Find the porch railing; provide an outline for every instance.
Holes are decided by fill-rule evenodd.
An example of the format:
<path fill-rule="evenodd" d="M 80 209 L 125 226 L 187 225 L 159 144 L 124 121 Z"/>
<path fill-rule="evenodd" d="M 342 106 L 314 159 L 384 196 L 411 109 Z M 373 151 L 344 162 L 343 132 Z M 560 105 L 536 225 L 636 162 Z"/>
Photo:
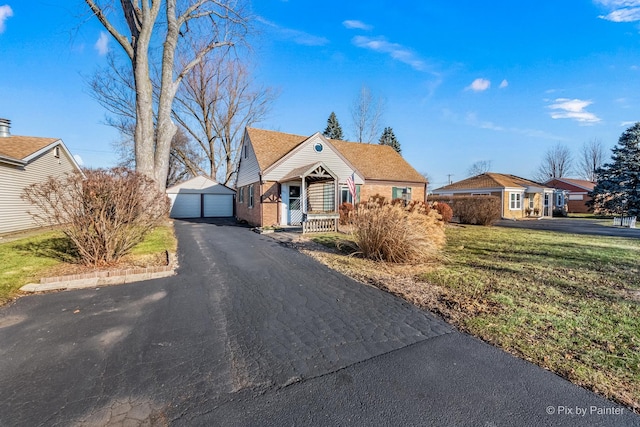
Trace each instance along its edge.
<path fill-rule="evenodd" d="M 306 219 L 302 221 L 303 234 L 309 233 L 324 232 L 334 232 L 338 230 L 339 214 L 331 214 L 325 213 L 323 214 L 307 214 Z"/>

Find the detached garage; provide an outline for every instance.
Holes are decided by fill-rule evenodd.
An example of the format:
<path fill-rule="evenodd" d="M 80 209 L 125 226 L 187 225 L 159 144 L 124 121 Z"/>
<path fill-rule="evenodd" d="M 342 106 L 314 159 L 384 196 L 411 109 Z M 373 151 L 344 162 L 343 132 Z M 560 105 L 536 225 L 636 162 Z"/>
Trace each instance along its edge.
<path fill-rule="evenodd" d="M 235 191 L 205 176 L 199 176 L 167 189 L 166 192 L 171 201 L 170 218 L 228 217 L 234 216 L 234 205 Z"/>

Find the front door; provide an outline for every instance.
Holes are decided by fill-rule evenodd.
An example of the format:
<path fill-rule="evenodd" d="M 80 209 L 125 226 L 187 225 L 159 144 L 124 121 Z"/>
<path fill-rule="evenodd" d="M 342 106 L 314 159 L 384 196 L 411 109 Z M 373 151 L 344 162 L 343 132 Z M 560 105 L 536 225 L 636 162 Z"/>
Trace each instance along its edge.
<path fill-rule="evenodd" d="M 550 205 L 550 194 L 548 193 L 544 193 L 544 216 L 551 216 Z"/>
<path fill-rule="evenodd" d="M 288 212 L 288 225 L 298 225 L 302 223 L 302 219 L 301 196 L 300 192 L 301 188 L 299 185 L 289 185 Z"/>

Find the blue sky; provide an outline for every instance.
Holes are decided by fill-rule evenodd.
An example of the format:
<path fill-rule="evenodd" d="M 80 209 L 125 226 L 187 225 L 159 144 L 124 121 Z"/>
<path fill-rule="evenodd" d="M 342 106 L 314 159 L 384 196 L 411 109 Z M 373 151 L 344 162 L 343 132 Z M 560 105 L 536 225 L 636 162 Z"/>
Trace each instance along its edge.
<path fill-rule="evenodd" d="M 547 149 L 561 142 L 577 153 L 582 144 L 597 137 L 609 150 L 627 126 L 639 119 L 640 83 L 640 0 L 491 1 L 360 1 L 260 0 L 252 3 L 255 31 L 250 40 L 257 81 L 280 90 L 269 117 L 257 127 L 307 135 L 323 130 L 330 112 L 334 110 L 347 136 L 353 135 L 350 108 L 363 84 L 385 100 L 384 126 L 392 127 L 402 146 L 404 156 L 416 169 L 431 176 L 432 188 L 446 184 L 449 174 L 454 181 L 465 178 L 468 167 L 476 161 L 490 160 L 494 171 L 532 177 Z M 0 1 L 0 117 L 11 118 L 13 134 L 60 137 L 88 167 L 110 166 L 117 160 L 110 143 L 118 137 L 115 131 L 102 124 L 105 112 L 89 94 L 85 79 L 105 62 L 105 53 L 118 47 L 101 33 L 100 25 L 88 18 L 82 1 Z"/>

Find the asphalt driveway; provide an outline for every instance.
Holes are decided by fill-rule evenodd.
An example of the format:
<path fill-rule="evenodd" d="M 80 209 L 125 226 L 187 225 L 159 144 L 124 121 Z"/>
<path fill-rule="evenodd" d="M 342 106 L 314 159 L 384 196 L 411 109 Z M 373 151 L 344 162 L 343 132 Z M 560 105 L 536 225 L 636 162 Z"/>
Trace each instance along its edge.
<path fill-rule="evenodd" d="M 434 316 L 380 290 L 354 282 L 299 253 L 241 227 L 213 223 L 177 221 L 180 267 L 178 276 L 133 284 L 25 297 L 0 310 L 0 426 L 137 425 L 619 425 L 640 425 L 640 417 L 552 374 L 452 329 Z"/>

